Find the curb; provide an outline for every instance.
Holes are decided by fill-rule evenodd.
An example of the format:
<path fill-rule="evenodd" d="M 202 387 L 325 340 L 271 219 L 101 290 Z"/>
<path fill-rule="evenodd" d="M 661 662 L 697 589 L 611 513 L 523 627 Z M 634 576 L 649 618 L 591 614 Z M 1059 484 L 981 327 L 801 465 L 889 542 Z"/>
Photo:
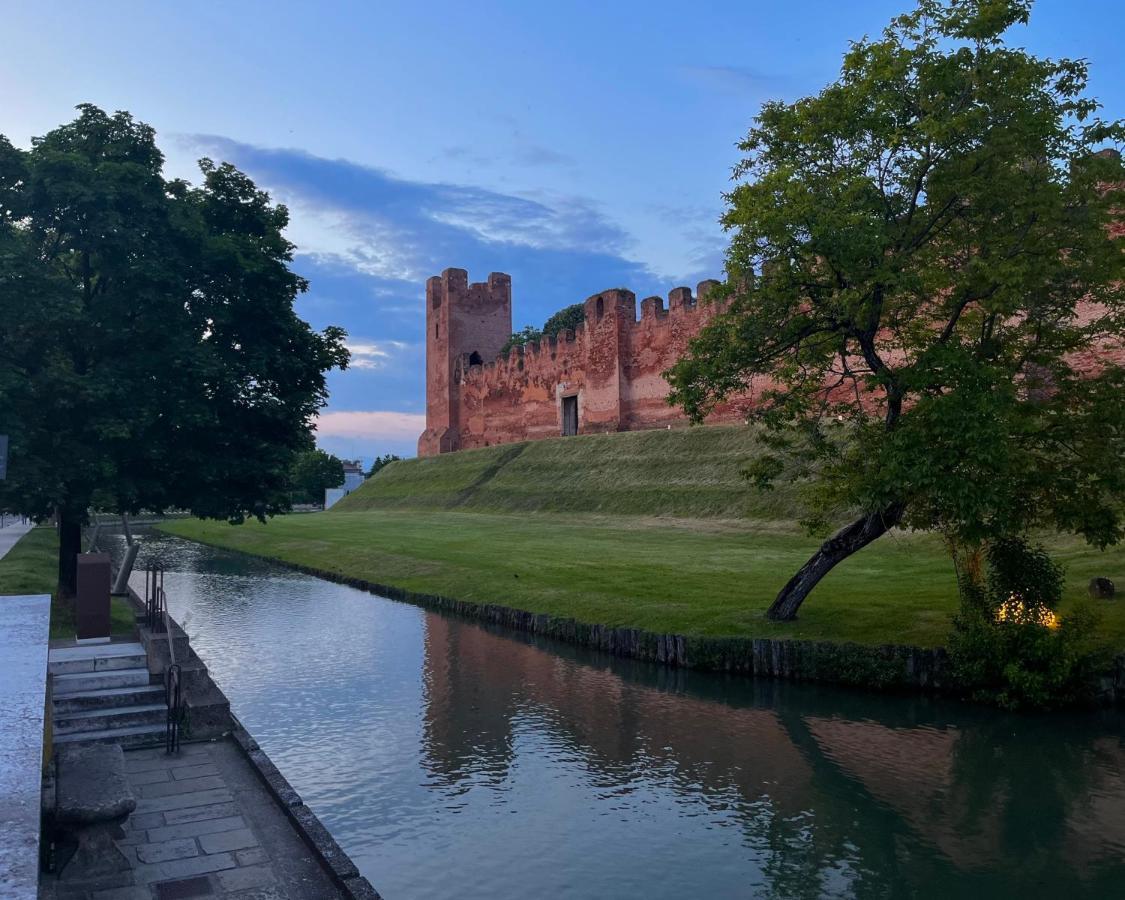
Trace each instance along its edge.
<path fill-rule="evenodd" d="M 231 734 L 252 767 L 269 792 L 282 808 L 301 837 L 314 853 L 337 885 L 350 900 L 381 900 L 381 897 L 367 879 L 361 875 L 354 863 L 282 774 L 232 712 L 234 727 Z"/>

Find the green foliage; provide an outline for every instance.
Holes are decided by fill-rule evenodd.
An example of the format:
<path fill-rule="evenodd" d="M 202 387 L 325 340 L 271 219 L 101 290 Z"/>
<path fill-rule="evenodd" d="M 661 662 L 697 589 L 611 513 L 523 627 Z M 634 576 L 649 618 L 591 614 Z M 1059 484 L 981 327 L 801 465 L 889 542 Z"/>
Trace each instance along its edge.
<path fill-rule="evenodd" d="M 331 327 L 319 334 L 297 317 L 292 305 L 307 284 L 289 268 L 294 246 L 283 236 L 289 214 L 234 167 L 201 160 L 201 185 L 165 179 L 153 129 L 122 112 L 111 115 L 85 104 L 74 121 L 33 140 L 32 149 L 23 152 L 0 136 L 0 391 L 0 430 L 11 437 L 8 481 L 0 483 L 0 504 L 39 517 L 60 509 L 65 559 L 73 552 L 78 527 L 94 499 L 121 513 L 184 507 L 198 515 L 239 521 L 248 515 L 263 517 L 288 508 L 291 457 L 305 445 L 313 416 L 326 400 L 325 371 L 348 362 L 341 329 Z"/>
<path fill-rule="evenodd" d="M 522 331 L 513 333 L 501 350 L 501 355 L 507 354 L 511 348 L 541 341 L 544 337 L 555 337 L 564 330 L 573 330 L 585 321 L 585 307 L 583 303 L 577 303 L 569 306 L 555 313 L 547 320 L 542 329 L 538 329 L 530 325 L 525 326 Z"/>
<path fill-rule="evenodd" d="M 540 341 L 543 335 L 542 331 L 530 325 L 526 325 L 520 332 L 514 332 L 501 348 L 500 355 L 507 355 L 512 348 Z"/>
<path fill-rule="evenodd" d="M 294 502 L 320 504 L 324 502 L 325 490 L 343 484 L 345 479 L 343 464 L 337 457 L 319 449 L 301 451 L 295 458 L 291 472 L 291 482 Z"/>
<path fill-rule="evenodd" d="M 1125 337 L 1125 253 L 1109 227 L 1121 205 L 1125 171 L 1118 154 L 1097 152 L 1104 143 L 1125 141 L 1125 124 L 1098 119 L 1096 101 L 1088 96 L 1085 61 L 1042 59 L 1005 42 L 1005 30 L 1027 21 L 1031 3 L 1018 0 L 922 0 L 914 10 L 893 20 L 880 38 L 859 40 L 847 51 L 839 78 L 814 97 L 765 104 L 746 138 L 723 223 L 733 234 L 727 260 L 729 309 L 706 328 L 670 374 L 673 399 L 699 420 L 723 397 L 761 383 L 759 418 L 778 435 L 770 453 L 780 461 L 755 470 L 760 482 L 788 474 L 809 477 L 810 522 L 841 508 L 897 517 L 909 527 L 940 530 L 968 543 L 1042 526 L 1078 533 L 1100 547 L 1123 537 L 1125 372 L 1098 350 Z M 1076 354 L 1099 360 L 1102 368 L 1083 377 L 1071 368 Z"/>
<path fill-rule="evenodd" d="M 367 474 L 367 478 L 371 478 L 378 472 L 384 468 L 392 462 L 401 460 L 403 458 L 393 453 L 388 453 L 375 458 Z"/>
<path fill-rule="evenodd" d="M 1099 618 L 1087 602 L 1077 605 L 1059 620 L 1052 614 L 1063 594 L 1063 571 L 1042 547 L 1033 547 L 1017 537 L 994 540 L 987 550 L 988 572 L 984 586 L 965 576 L 961 580 L 961 610 L 955 618 L 949 646 L 956 679 L 976 699 L 1011 709 L 1029 709 L 1058 707 L 1091 700 L 1098 672 L 1106 665 L 1108 655 L 1095 639 Z"/>
<path fill-rule="evenodd" d="M 71 639 L 75 636 L 74 606 L 71 600 L 60 595 L 57 589 L 59 540 L 55 527 L 40 526 L 26 533 L 0 560 L 0 605 L 4 602 L 4 594 L 47 594 L 52 596 L 50 627 L 50 638 Z M 129 602 L 125 598 L 115 597 L 111 600 L 110 624 L 112 635 L 131 635 L 135 628 L 135 615 Z"/>
<path fill-rule="evenodd" d="M 555 337 L 564 330 L 574 330 L 585 322 L 585 303 L 576 303 L 564 308 L 551 316 L 545 323 L 542 330 L 543 337 Z"/>

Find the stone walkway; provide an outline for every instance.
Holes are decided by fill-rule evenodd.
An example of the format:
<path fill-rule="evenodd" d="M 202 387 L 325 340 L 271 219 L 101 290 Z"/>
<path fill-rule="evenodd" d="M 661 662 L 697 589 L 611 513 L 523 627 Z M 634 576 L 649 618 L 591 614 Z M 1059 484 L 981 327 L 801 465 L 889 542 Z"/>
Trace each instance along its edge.
<path fill-rule="evenodd" d="M 183 745 L 179 756 L 168 757 L 161 748 L 126 752 L 127 778 L 137 798 L 137 808 L 125 825 L 125 836 L 118 843 L 131 869 L 102 883 L 80 885 L 68 883 L 65 870 L 61 882 L 44 874 L 40 889 L 40 900 L 164 900 L 219 897 L 241 900 L 325 900 L 342 896 L 312 852 L 296 834 L 288 818 L 263 785 L 233 739 L 215 742 Z"/>
<path fill-rule="evenodd" d="M 3 558 L 12 547 L 18 542 L 20 538 L 34 527 L 31 523 L 20 524 L 17 518 L 13 524 L 9 516 L 9 524 L 0 529 L 0 558 Z"/>

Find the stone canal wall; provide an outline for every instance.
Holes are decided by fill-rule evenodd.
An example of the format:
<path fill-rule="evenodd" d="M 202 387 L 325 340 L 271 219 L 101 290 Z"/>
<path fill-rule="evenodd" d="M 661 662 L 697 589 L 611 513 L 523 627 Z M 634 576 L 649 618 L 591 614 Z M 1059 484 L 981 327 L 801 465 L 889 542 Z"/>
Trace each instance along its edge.
<path fill-rule="evenodd" d="M 184 741 L 209 740 L 231 736 L 267 790 L 284 812 L 294 830 L 313 853 L 345 897 L 355 900 L 379 900 L 380 896 L 367 879 L 360 874 L 354 863 L 237 718 L 230 710 L 229 701 L 210 677 L 206 666 L 190 647 L 190 639 L 178 623 L 169 615 L 171 642 L 167 633 L 153 633 L 141 624 L 137 627 L 148 658 L 150 672 L 162 675 L 173 654 L 181 666 L 184 697 L 190 711 L 190 731 L 183 736 Z M 130 587 L 127 595 L 140 616 L 144 610 L 144 600 Z"/>
<path fill-rule="evenodd" d="M 657 633 L 635 628 L 618 628 L 581 622 L 574 619 L 524 611 L 498 604 L 484 604 L 411 591 L 267 556 L 222 548 L 268 559 L 286 567 L 392 599 L 500 627 L 565 642 L 622 657 L 676 667 L 793 680 L 847 685 L 882 691 L 957 692 L 947 652 L 942 648 L 925 648 L 906 645 L 869 645 L 820 641 L 764 638 L 711 637 Z M 1117 655 L 1099 681 L 1098 697 L 1104 704 L 1125 704 L 1125 654 Z"/>

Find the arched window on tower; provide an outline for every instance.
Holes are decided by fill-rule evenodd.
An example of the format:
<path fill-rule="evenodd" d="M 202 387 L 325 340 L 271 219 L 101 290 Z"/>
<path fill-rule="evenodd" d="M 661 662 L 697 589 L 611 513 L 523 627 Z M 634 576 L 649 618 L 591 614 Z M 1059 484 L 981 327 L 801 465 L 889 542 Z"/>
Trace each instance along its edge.
<path fill-rule="evenodd" d="M 596 319 L 599 320 L 603 317 L 604 311 L 604 303 L 603 298 L 599 297 L 596 302 L 596 306 L 595 311 L 596 315 Z"/>
<path fill-rule="evenodd" d="M 469 357 L 469 364 L 470 366 L 483 364 L 483 360 L 481 356 L 478 351 L 473 351 Z"/>

